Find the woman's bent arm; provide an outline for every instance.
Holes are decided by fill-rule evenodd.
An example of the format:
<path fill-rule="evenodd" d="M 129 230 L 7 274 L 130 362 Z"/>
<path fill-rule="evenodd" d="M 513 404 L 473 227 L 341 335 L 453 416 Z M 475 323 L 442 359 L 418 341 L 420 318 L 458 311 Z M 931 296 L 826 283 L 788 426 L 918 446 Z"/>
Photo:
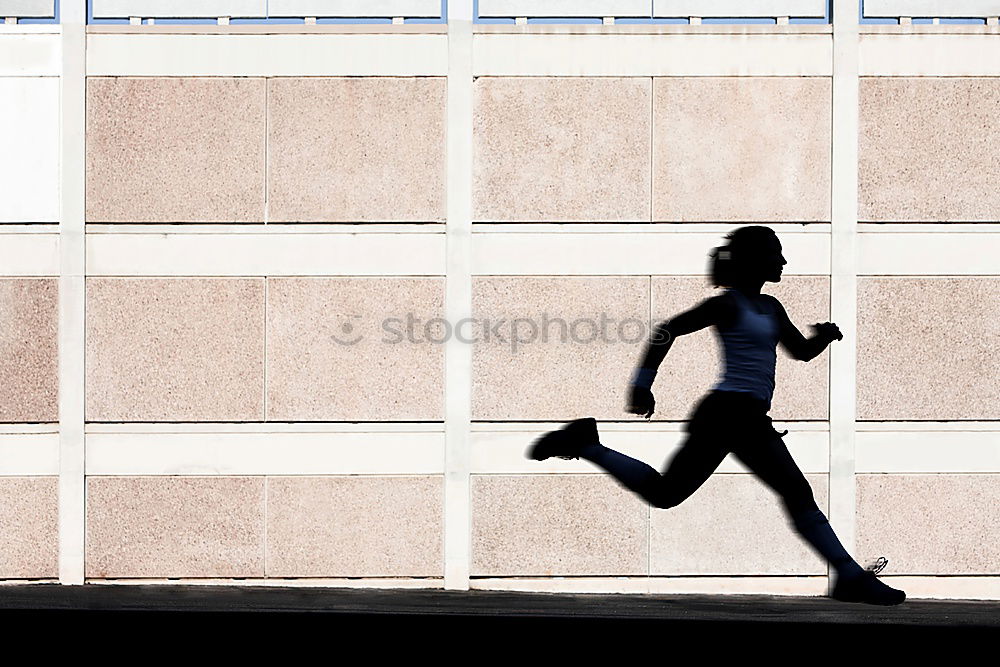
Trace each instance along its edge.
<path fill-rule="evenodd" d="M 694 332 L 713 325 L 717 325 L 727 321 L 732 314 L 731 302 L 723 295 L 717 295 L 707 299 L 693 308 L 657 325 L 652 332 L 639 367 L 656 371 L 676 337 Z"/>
<path fill-rule="evenodd" d="M 782 345 L 794 359 L 808 362 L 823 352 L 833 339 L 829 336 L 819 333 L 808 339 L 804 337 L 798 329 L 790 320 L 780 301 L 772 296 L 772 302 L 775 306 L 780 332 L 779 340 Z"/>

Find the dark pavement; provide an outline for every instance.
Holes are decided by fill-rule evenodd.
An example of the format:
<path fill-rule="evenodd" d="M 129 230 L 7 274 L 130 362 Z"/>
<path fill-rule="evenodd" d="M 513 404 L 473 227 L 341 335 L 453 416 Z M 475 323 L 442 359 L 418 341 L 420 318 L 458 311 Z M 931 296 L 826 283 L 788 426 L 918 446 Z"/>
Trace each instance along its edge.
<path fill-rule="evenodd" d="M 337 628 L 338 633 L 368 633 L 375 628 L 393 640 L 442 632 L 516 632 L 519 638 L 569 632 L 580 638 L 614 630 L 614 636 L 651 639 L 660 631 L 673 631 L 674 637 L 691 638 L 711 633 L 730 638 L 779 639 L 793 633 L 798 639 L 835 637 L 928 640 L 980 638 L 995 646 L 1000 639 L 1000 601 L 909 600 L 893 608 L 839 602 L 821 597 L 784 597 L 744 595 L 566 594 L 424 589 L 353 589 L 219 585 L 82 585 L 36 584 L 0 586 L 0 619 L 6 628 L 12 622 L 44 623 L 46 628 L 126 628 L 136 631 L 153 628 L 199 630 L 220 621 L 236 621 L 244 631 L 256 628 Z"/>

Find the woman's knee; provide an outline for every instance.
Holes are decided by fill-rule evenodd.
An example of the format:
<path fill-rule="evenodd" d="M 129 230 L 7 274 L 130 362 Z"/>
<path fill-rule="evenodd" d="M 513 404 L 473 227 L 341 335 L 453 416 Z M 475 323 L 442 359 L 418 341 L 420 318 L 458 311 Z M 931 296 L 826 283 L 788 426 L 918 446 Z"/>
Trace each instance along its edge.
<path fill-rule="evenodd" d="M 819 510 L 811 488 L 808 483 L 804 483 L 793 491 L 786 494 L 783 498 L 784 503 L 789 514 L 794 517 L 810 514 Z"/>
<path fill-rule="evenodd" d="M 683 502 L 690 494 L 681 495 L 671 489 L 660 486 L 651 493 L 647 495 L 646 499 L 652 507 L 660 509 L 670 509 L 677 506 Z"/>
<path fill-rule="evenodd" d="M 652 507 L 659 509 L 670 509 L 677 506 L 679 503 L 672 499 L 666 499 L 658 497 L 649 500 Z"/>

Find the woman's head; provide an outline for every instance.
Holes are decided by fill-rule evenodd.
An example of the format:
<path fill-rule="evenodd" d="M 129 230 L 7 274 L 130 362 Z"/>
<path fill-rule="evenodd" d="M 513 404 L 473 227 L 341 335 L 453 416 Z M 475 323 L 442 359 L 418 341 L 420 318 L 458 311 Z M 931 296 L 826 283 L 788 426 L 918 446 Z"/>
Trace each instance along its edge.
<path fill-rule="evenodd" d="M 755 225 L 738 228 L 726 235 L 727 244 L 713 249 L 710 253 L 710 273 L 711 281 L 714 286 L 732 287 L 740 284 L 769 281 L 780 282 L 782 266 L 787 263 L 782 255 L 780 242 L 775 232 L 766 226 Z"/>

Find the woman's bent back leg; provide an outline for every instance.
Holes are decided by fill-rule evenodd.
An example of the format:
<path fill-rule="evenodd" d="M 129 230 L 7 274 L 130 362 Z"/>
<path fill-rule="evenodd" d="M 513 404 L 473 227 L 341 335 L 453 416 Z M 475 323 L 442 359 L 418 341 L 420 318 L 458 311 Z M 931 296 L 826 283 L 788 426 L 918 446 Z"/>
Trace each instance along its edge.
<path fill-rule="evenodd" d="M 675 453 L 666 470 L 662 475 L 649 465 L 599 444 L 586 447 L 581 453 L 581 457 L 594 463 L 608 472 L 621 484 L 641 497 L 654 507 L 666 509 L 677 506 L 696 491 L 719 466 L 727 454 L 727 450 L 714 440 L 701 436 L 689 435 L 679 450 Z"/>

